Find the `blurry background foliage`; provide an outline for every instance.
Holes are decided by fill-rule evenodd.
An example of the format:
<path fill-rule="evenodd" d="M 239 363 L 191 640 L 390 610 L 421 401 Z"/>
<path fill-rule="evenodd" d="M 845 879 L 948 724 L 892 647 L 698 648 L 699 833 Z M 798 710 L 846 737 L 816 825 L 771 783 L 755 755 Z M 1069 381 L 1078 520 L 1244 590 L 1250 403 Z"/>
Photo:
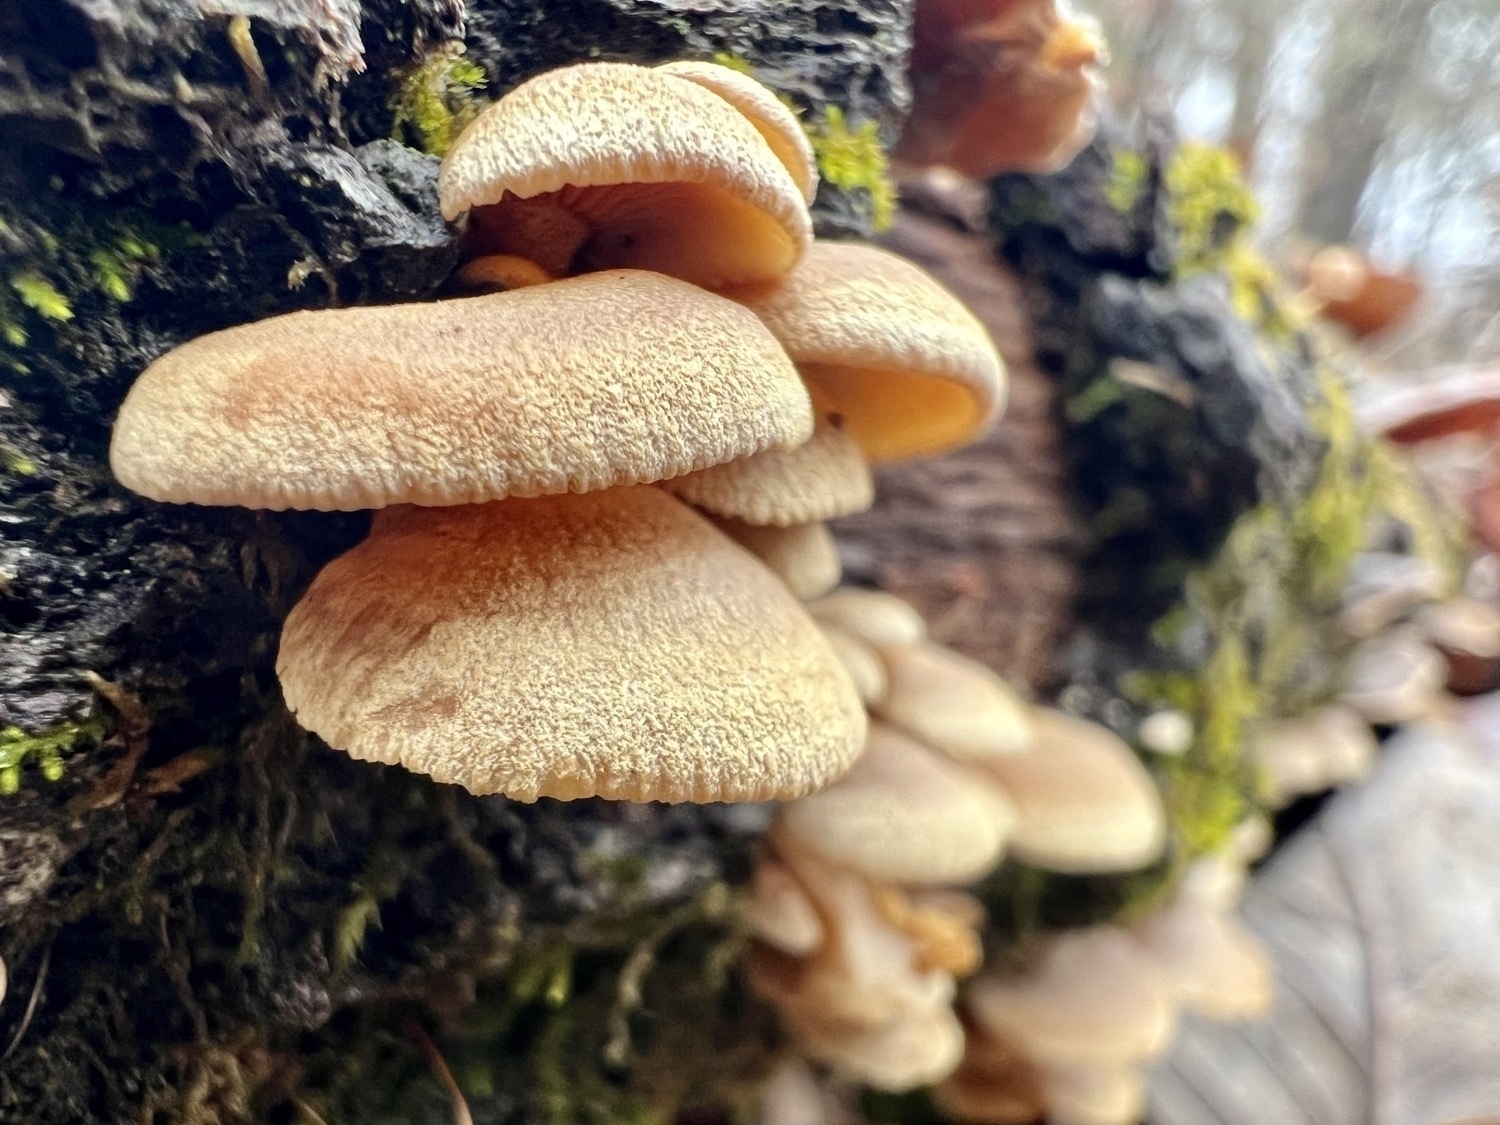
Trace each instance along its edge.
<path fill-rule="evenodd" d="M 1111 45 L 1110 96 L 1123 113 L 1150 107 L 1170 111 L 1185 135 L 1228 148 L 1241 157 L 1262 212 L 1256 234 L 1272 257 L 1293 262 L 1308 244 L 1350 243 L 1367 251 L 1378 266 L 1414 270 L 1426 286 L 1426 298 L 1414 320 L 1381 344 L 1380 365 L 1411 373 L 1445 363 L 1490 363 L 1500 360 L 1500 66 L 1500 0 L 1078 0 L 1078 6 L 1100 19 Z"/>

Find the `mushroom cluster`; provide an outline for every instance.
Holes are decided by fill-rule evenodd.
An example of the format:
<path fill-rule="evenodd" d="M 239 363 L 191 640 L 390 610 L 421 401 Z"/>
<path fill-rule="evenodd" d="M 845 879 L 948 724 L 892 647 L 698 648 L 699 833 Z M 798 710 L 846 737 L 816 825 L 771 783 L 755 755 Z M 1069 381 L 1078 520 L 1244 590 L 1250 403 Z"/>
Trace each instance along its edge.
<path fill-rule="evenodd" d="M 1044 1115 L 1055 1125 L 1130 1125 L 1142 1116 L 1145 1099 L 1143 1064 L 1162 1053 L 1171 1042 L 1180 1010 L 1219 1020 L 1247 1019 L 1263 1014 L 1273 997 L 1270 960 L 1260 943 L 1233 915 L 1243 877 L 1243 860 L 1226 855 L 1204 858 L 1187 869 L 1170 900 L 1131 927 L 1111 925 L 1066 932 L 1046 941 L 1025 973 L 987 975 L 973 982 L 964 996 L 967 1040 L 962 1066 L 934 1092 L 938 1105 L 955 1120 L 983 1125 L 1025 1125 Z"/>
<path fill-rule="evenodd" d="M 774 1004 L 803 1054 L 866 1084 L 892 1091 L 934 1083 L 951 1074 L 963 1055 L 964 1031 L 954 1008 L 958 980 L 979 968 L 983 909 L 960 889 L 990 875 L 1008 854 L 1039 869 L 1076 873 L 1122 872 L 1148 865 L 1163 853 L 1167 825 L 1158 792 L 1133 750 L 1103 727 L 1054 710 L 1029 706 L 992 671 L 926 639 L 926 624 L 911 606 L 886 593 L 844 588 L 809 603 L 810 610 L 850 670 L 873 717 L 865 750 L 848 775 L 822 792 L 790 802 L 773 825 L 754 889 L 751 919 L 759 944 L 751 959 L 751 983 Z"/>
<path fill-rule="evenodd" d="M 303 726 L 347 753 L 515 799 L 748 800 L 799 797 L 843 774 L 865 743 L 866 715 L 843 663 L 798 600 L 837 582 L 837 558 L 821 521 L 870 503 L 869 460 L 941 450 L 977 435 L 1001 409 L 1004 370 L 984 330 L 960 303 L 914 266 L 872 247 L 813 244 L 808 204 L 818 183 L 811 150 L 794 114 L 756 81 L 719 65 L 590 63 L 552 71 L 524 83 L 478 116 L 451 147 L 438 173 L 442 213 L 464 224 L 467 258 L 458 280 L 478 294 L 420 304 L 296 313 L 191 340 L 153 363 L 131 389 L 116 423 L 110 463 L 122 484 L 159 501 L 326 510 L 378 509 L 369 538 L 322 571 L 285 622 L 277 666 L 286 702 Z"/>

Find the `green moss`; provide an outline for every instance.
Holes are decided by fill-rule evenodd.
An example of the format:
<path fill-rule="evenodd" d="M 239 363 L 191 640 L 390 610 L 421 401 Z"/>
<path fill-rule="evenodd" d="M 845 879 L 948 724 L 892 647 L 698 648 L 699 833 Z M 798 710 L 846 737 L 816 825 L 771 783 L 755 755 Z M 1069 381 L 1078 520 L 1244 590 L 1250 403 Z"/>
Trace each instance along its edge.
<path fill-rule="evenodd" d="M 391 100 L 393 139 L 413 144 L 422 151 L 441 156 L 448 150 L 467 124 L 477 116 L 484 104 L 475 94 L 489 83 L 484 67 L 463 57 L 461 44 L 440 51 L 403 75 Z"/>
<path fill-rule="evenodd" d="M 22 303 L 45 319 L 55 321 L 67 321 L 72 319 L 74 314 L 70 303 L 51 282 L 33 273 L 23 273 L 11 277 L 9 282 L 11 289 L 17 293 Z"/>
<path fill-rule="evenodd" d="M 747 60 L 740 56 L 724 51 L 714 52 L 711 62 L 748 76 L 754 77 L 753 67 Z"/>
<path fill-rule="evenodd" d="M 1105 187 L 1105 196 L 1108 203 L 1118 212 L 1127 213 L 1134 210 L 1146 186 L 1150 165 L 1143 153 L 1128 149 L 1119 149 L 1114 152 L 1109 180 Z"/>
<path fill-rule="evenodd" d="M 840 106 L 827 106 L 818 120 L 804 126 L 815 155 L 822 178 L 841 191 L 864 191 L 870 198 L 872 224 L 877 231 L 889 228 L 894 218 L 897 196 L 895 185 L 891 178 L 888 158 L 879 136 L 879 123 L 871 118 L 851 128 Z"/>
<path fill-rule="evenodd" d="M 1179 237 L 1178 256 L 1179 269 L 1185 271 L 1211 268 L 1217 264 L 1232 241 L 1241 236 L 1258 219 L 1259 207 L 1243 179 L 1237 159 L 1229 151 L 1190 141 L 1180 144 L 1165 171 L 1164 181 L 1169 197 L 1172 218 Z"/>
<path fill-rule="evenodd" d="M 1279 280 L 1269 263 L 1254 249 L 1249 233 L 1259 214 L 1259 206 L 1245 181 L 1237 158 L 1229 151 L 1194 142 L 1180 143 L 1163 176 L 1171 218 L 1178 240 L 1175 272 L 1180 278 L 1203 272 L 1218 272 L 1229 284 L 1231 302 L 1237 314 L 1275 340 L 1286 340 L 1303 325 L 1279 296 Z M 1130 164 L 1127 154 L 1116 157 L 1116 168 Z"/>
<path fill-rule="evenodd" d="M 1156 624 L 1152 637 L 1169 648 L 1207 634 L 1211 649 L 1195 671 L 1130 675 L 1120 686 L 1126 696 L 1147 707 L 1171 706 L 1193 718 L 1197 737 L 1185 755 L 1159 760 L 1166 802 L 1184 861 L 1220 848 L 1236 825 L 1256 808 L 1258 784 L 1243 755 L 1245 730 L 1258 718 L 1297 715 L 1334 697 L 1348 646 L 1334 626 L 1352 562 L 1365 547 L 1370 528 L 1384 519 L 1403 523 L 1418 555 L 1437 565 L 1456 589 L 1464 551 L 1457 522 L 1440 510 L 1389 447 L 1358 433 L 1346 392 L 1336 379 L 1324 374 L 1322 403 L 1312 418 L 1328 446 L 1317 481 L 1300 503 L 1285 509 L 1267 503 L 1240 518 L 1212 562 L 1189 577 L 1184 603 Z"/>
<path fill-rule="evenodd" d="M 18 792 L 23 779 L 23 768 L 30 760 L 46 780 L 55 782 L 65 775 L 65 757 L 86 743 L 96 743 L 103 737 L 104 725 L 102 719 L 92 717 L 82 721 L 67 721 L 37 735 L 32 735 L 14 726 L 0 727 L 0 796 Z"/>

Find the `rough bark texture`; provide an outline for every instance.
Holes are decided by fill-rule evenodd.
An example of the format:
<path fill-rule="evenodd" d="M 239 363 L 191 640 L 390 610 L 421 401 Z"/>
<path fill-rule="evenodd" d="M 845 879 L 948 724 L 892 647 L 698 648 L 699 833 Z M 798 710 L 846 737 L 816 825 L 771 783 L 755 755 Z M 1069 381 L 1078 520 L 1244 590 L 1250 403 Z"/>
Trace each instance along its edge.
<path fill-rule="evenodd" d="M 957 293 L 984 322 L 1002 352 L 1007 367 L 1008 403 L 999 424 L 983 441 L 947 456 L 883 469 L 877 475 L 878 505 L 870 512 L 838 522 L 847 580 L 867 582 L 909 599 L 924 611 L 934 637 L 1035 690 L 1054 687 L 1056 651 L 1070 628 L 1084 537 L 1069 483 L 1055 383 L 1036 363 L 1021 285 L 993 250 L 986 227 L 984 190 L 977 184 L 911 175 L 902 182 L 902 209 L 884 244 L 921 264 Z"/>
<path fill-rule="evenodd" d="M 743 877 L 766 811 L 486 801 L 329 752 L 284 716 L 271 667 L 281 620 L 319 566 L 362 536 L 367 516 L 268 514 L 147 504 L 112 484 L 104 459 L 111 419 L 132 378 L 166 348 L 205 331 L 293 309 L 439 296 L 457 258 L 455 235 L 436 214 L 435 157 L 418 151 L 472 108 L 546 68 L 577 60 L 733 56 L 800 104 L 815 128 L 831 105 L 890 140 L 904 110 L 909 0 L 760 2 L 372 0 L 0 0 L 0 537 L 0 947 L 10 978 L 0 1017 L 0 1120 L 45 1123 L 293 1120 L 300 1100 L 331 1121 L 446 1120 L 449 1108 L 419 1045 L 429 1031 L 463 1079 L 477 1121 L 659 1121 L 683 1103 L 723 1103 L 766 1051 L 720 971 L 734 940 L 723 889 Z M 870 192 L 824 188 L 816 211 L 823 230 L 868 233 Z M 713 1039 L 728 1020 L 737 1026 L 732 1045 Z"/>

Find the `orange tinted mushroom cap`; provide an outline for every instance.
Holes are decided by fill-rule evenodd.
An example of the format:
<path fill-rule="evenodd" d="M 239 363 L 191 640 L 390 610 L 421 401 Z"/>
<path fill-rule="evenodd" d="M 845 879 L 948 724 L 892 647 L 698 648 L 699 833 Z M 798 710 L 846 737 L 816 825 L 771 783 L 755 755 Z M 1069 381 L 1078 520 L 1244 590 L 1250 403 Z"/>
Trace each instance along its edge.
<path fill-rule="evenodd" d="M 655 488 L 640 487 L 457 507 L 393 509 L 378 516 L 369 539 L 325 567 L 286 620 L 277 667 L 287 703 L 303 726 L 358 759 L 399 765 L 480 794 L 501 793 L 516 799 L 601 797 L 641 801 L 742 801 L 797 797 L 827 784 L 847 769 L 863 744 L 866 716 L 852 684 L 814 624 L 779 581 L 694 512 Z"/>
<path fill-rule="evenodd" d="M 915 264 L 876 247 L 851 243 L 815 242 L 801 264 L 777 285 L 734 293 L 760 316 L 800 368 L 815 394 L 821 394 L 871 460 L 876 462 L 949 451 L 975 439 L 997 418 L 1004 400 L 1004 367 L 987 330 L 960 300 Z"/>
<path fill-rule="evenodd" d="M 522 84 L 479 115 L 446 153 L 438 175 L 442 213 L 450 220 L 471 211 L 473 242 L 483 251 L 520 255 L 555 273 L 625 267 L 649 269 L 711 287 L 766 281 L 781 276 L 797 262 L 811 240 L 811 225 L 802 188 L 754 122 L 722 94 L 691 78 L 626 63 L 587 63 L 551 71 Z"/>
<path fill-rule="evenodd" d="M 782 349 L 752 314 L 736 304 L 679 281 L 639 271 L 620 271 L 494 294 L 423 304 L 300 312 L 210 334 L 178 347 L 153 363 L 130 390 L 116 422 L 110 463 L 122 484 L 156 500 L 283 509 L 352 510 L 404 503 L 448 505 L 655 481 L 770 448 L 799 444 L 812 434 L 813 417 L 806 391 Z"/>

